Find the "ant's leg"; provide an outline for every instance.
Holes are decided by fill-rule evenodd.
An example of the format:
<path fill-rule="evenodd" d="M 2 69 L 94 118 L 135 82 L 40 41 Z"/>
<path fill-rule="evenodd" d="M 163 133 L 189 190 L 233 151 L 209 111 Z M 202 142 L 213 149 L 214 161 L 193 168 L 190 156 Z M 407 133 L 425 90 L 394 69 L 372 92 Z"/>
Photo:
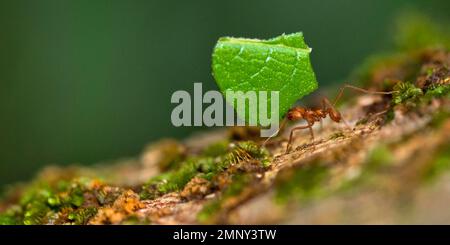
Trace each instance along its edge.
<path fill-rule="evenodd" d="M 369 115 L 369 118 L 376 118 L 382 115 L 387 113 L 388 111 L 389 113 L 389 109 L 386 109 L 380 112 L 374 113 L 376 114 Z"/>
<path fill-rule="evenodd" d="M 314 142 L 315 140 L 314 133 L 312 127 L 312 125 L 310 125 L 309 128 L 311 136 L 311 141 Z"/>
<path fill-rule="evenodd" d="M 390 111 L 388 110 L 390 109 L 385 109 L 387 110 L 384 110 L 380 112 L 378 112 L 372 115 L 372 117 L 377 117 L 382 115 Z"/>
<path fill-rule="evenodd" d="M 290 152 L 289 151 L 290 145 L 291 147 L 294 131 L 295 131 L 308 128 L 310 129 L 310 132 L 313 140 L 314 140 L 314 136 L 312 128 L 312 124 L 308 123 L 308 125 L 295 127 L 292 129 L 291 130 L 289 139 L 286 149 L 286 153 Z"/>
<path fill-rule="evenodd" d="M 326 103 L 327 99 L 325 98 L 323 98 L 321 102 L 322 106 L 322 112 L 324 112 L 324 114 L 327 110 L 327 105 Z M 323 120 L 320 120 L 320 130 L 323 131 Z"/>
<path fill-rule="evenodd" d="M 396 91 L 386 92 L 376 91 L 372 91 L 361 88 L 347 84 L 346 84 L 342 87 L 341 87 L 338 95 L 333 103 L 333 106 L 335 106 L 338 101 L 342 96 L 344 92 L 345 88 L 349 88 L 354 90 L 357 91 L 369 94 L 375 94 L 386 95 L 396 93 Z"/>
<path fill-rule="evenodd" d="M 343 117 L 341 119 L 345 126 L 349 131 L 353 133 L 353 129 Z"/>

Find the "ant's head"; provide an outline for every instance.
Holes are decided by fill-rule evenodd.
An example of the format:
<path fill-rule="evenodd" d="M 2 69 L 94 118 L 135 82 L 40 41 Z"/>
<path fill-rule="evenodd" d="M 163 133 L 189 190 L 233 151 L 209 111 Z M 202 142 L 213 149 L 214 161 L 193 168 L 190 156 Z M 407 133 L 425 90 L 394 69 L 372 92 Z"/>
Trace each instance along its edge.
<path fill-rule="evenodd" d="M 328 113 L 331 119 L 336 122 L 340 122 L 342 118 L 340 112 L 332 108 L 329 108 L 328 111 Z"/>
<path fill-rule="evenodd" d="M 298 120 L 302 119 L 305 112 L 305 109 L 301 107 L 295 107 L 291 109 L 290 109 L 287 114 L 287 119 L 291 121 Z"/>

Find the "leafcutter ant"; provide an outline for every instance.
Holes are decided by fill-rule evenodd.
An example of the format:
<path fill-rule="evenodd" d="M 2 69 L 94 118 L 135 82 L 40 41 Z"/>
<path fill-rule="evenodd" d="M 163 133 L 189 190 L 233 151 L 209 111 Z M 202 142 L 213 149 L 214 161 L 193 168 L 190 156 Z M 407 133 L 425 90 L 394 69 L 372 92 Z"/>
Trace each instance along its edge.
<path fill-rule="evenodd" d="M 336 108 L 336 104 L 343 95 L 345 89 L 348 88 L 361 92 L 369 94 L 387 95 L 395 93 L 397 91 L 385 92 L 372 91 L 346 84 L 340 89 L 339 93 L 332 104 L 327 98 L 323 98 L 321 102 L 321 108 L 314 109 L 298 106 L 291 108 L 287 113 L 285 118 L 280 127 L 281 131 L 285 125 L 287 121 L 294 121 L 303 120 L 308 124 L 301 126 L 297 126 L 291 129 L 288 142 L 286 149 L 286 153 L 288 152 L 292 144 L 294 133 L 296 131 L 304 129 L 309 129 L 311 136 L 312 141 L 314 142 L 314 134 L 312 126 L 317 122 L 320 122 L 328 116 L 331 120 L 338 123 L 342 121 L 348 129 L 352 130 L 341 114 Z M 385 113 L 386 111 L 377 114 L 379 115 Z M 264 142 L 266 143 L 270 138 L 269 138 Z"/>

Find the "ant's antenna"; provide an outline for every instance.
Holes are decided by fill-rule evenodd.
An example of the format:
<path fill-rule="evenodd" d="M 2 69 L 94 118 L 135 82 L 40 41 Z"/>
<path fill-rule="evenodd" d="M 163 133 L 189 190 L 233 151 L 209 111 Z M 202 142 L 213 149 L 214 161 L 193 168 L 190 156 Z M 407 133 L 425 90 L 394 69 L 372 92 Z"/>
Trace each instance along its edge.
<path fill-rule="evenodd" d="M 397 91 L 384 92 L 376 91 L 372 91 L 364 89 L 354 86 L 347 84 L 345 84 L 340 90 L 338 95 L 333 103 L 333 106 L 335 106 L 338 101 L 342 96 L 345 89 L 345 88 L 349 88 L 360 92 L 371 94 L 377 94 L 384 95 L 393 94 L 397 92 Z"/>

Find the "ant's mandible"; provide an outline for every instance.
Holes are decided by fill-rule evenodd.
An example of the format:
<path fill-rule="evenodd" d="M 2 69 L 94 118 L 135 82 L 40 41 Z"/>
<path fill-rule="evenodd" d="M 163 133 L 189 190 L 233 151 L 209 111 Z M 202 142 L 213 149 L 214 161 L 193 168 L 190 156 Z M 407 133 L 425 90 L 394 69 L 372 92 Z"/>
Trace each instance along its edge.
<path fill-rule="evenodd" d="M 342 117 L 341 113 L 335 108 L 337 102 L 342 96 L 345 89 L 348 88 L 361 92 L 371 94 L 375 94 L 386 95 L 395 93 L 397 91 L 385 92 L 371 91 L 350 85 L 346 84 L 340 90 L 338 95 L 332 104 L 327 98 L 322 98 L 322 107 L 317 109 L 312 109 L 299 106 L 290 109 L 286 115 L 286 117 L 281 126 L 280 129 L 281 130 L 286 122 L 286 120 L 291 121 L 305 120 L 308 125 L 294 127 L 291 130 L 286 150 L 286 154 L 288 152 L 292 143 L 294 132 L 300 130 L 305 129 L 309 129 L 311 136 L 313 142 L 314 140 L 314 133 L 312 127 L 316 122 L 320 122 L 328 116 L 333 121 L 338 123 L 343 121 L 347 128 L 351 128 L 347 123 Z"/>

